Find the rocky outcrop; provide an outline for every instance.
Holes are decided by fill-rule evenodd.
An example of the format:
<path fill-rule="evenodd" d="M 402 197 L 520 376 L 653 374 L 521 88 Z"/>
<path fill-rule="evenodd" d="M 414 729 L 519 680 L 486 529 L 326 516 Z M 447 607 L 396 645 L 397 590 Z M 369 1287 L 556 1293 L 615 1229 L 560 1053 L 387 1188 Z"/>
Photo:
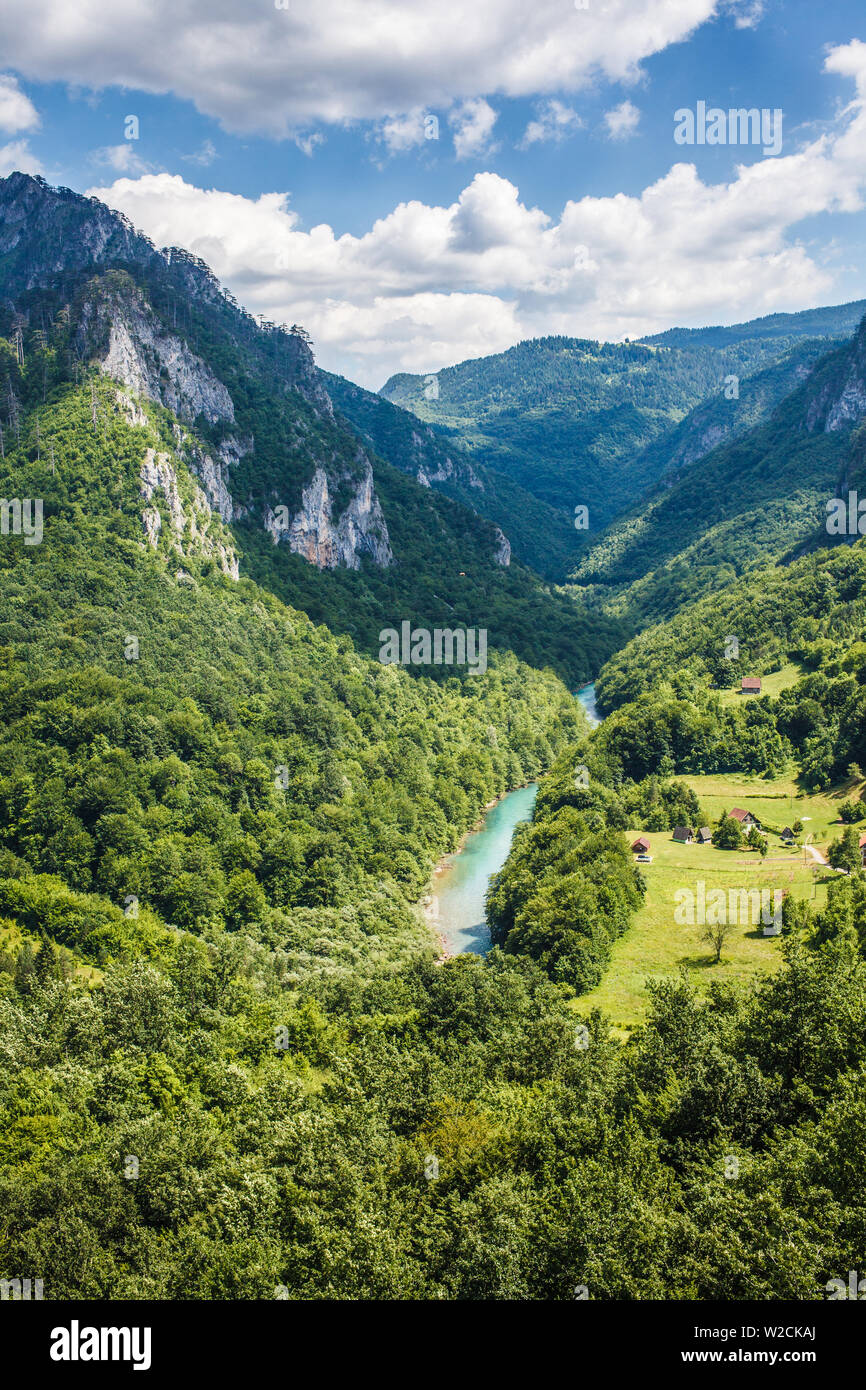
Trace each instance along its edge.
<path fill-rule="evenodd" d="M 322 467 L 317 468 L 311 481 L 303 490 L 300 509 L 291 517 L 288 507 L 265 508 L 265 525 L 275 543 L 286 543 L 292 552 L 300 555 L 320 569 L 343 567 L 358 570 L 365 554 L 376 564 L 385 568 L 393 562 L 387 525 L 374 489 L 372 469 L 368 462 L 349 503 L 335 522 L 327 474 Z"/>
<path fill-rule="evenodd" d="M 838 357 L 838 368 L 831 372 L 809 404 L 805 420 L 806 428 L 811 431 L 832 432 L 854 426 L 866 417 L 866 319 L 864 319 L 853 341 Z"/>
<path fill-rule="evenodd" d="M 186 435 L 179 442 L 186 462 L 201 484 L 210 506 L 226 524 L 246 514 L 246 509 L 238 506 L 233 499 L 229 485 L 230 471 L 255 447 L 252 438 L 242 439 L 232 436 L 225 438 L 213 453 L 209 452 L 197 441 Z"/>
<path fill-rule="evenodd" d="M 234 407 L 228 391 L 202 359 L 195 354 L 182 339 L 165 331 L 139 291 L 130 283 L 123 294 L 103 294 L 84 307 L 78 337 L 98 346 L 97 360 L 102 372 L 121 382 L 133 395 L 143 396 L 164 406 L 180 420 L 191 424 L 201 415 L 211 424 L 234 423 Z"/>
<path fill-rule="evenodd" d="M 497 548 L 494 555 L 494 559 L 496 563 L 504 567 L 510 566 L 511 554 L 511 546 L 509 541 L 499 526 L 495 526 L 495 535 L 497 544 Z"/>
<path fill-rule="evenodd" d="M 143 510 L 142 521 L 147 541 L 155 551 L 158 547 L 162 536 L 163 514 L 159 505 L 152 505 L 159 494 L 168 515 L 169 535 L 165 538 L 168 548 L 182 555 L 200 554 L 215 560 L 225 574 L 235 579 L 239 579 L 239 568 L 236 554 L 227 539 L 214 533 L 212 508 L 202 488 L 193 483 L 191 499 L 186 507 L 182 498 L 176 467 L 170 455 L 148 447 L 141 466 L 140 479 L 141 495 L 149 505 Z"/>

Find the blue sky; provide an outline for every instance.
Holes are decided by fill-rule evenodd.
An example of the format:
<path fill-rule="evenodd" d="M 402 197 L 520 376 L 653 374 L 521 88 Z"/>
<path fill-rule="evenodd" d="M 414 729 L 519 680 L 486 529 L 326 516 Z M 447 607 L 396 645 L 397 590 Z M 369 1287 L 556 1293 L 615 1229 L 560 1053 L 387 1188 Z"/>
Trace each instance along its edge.
<path fill-rule="evenodd" d="M 183 244 L 204 257 L 251 311 L 309 327 L 321 364 L 375 387 L 395 370 L 428 371 L 547 331 L 610 338 L 866 297 L 866 33 L 861 0 L 586 0 L 477 0 L 471 10 L 460 0 L 289 0 L 287 9 L 270 0 L 120 0 L 107 16 L 101 0 L 66 0 L 62 13 L 48 0 L 5 0 L 0 23 L 0 171 L 21 167 L 110 201 L 160 244 Z M 731 106 L 783 111 L 781 152 L 772 157 L 751 144 L 677 145 L 674 113 L 701 103 L 726 112 Z"/>

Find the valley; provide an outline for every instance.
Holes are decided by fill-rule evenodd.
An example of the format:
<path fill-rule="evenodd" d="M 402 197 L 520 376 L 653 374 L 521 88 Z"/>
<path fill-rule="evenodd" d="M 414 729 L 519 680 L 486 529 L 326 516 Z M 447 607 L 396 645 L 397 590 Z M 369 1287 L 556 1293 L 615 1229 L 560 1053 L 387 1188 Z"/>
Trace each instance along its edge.
<path fill-rule="evenodd" d="M 815 1299 L 834 1270 L 856 1267 L 866 1223 L 849 1149 L 863 1146 L 866 1015 L 866 778 L 866 550 L 861 539 L 821 531 L 825 499 L 862 479 L 866 400 L 863 302 L 620 343 L 551 336 L 441 370 L 438 396 L 402 372 L 377 395 L 319 368 L 304 328 L 254 320 L 195 255 L 156 246 L 100 201 L 16 172 L 0 182 L 0 707 L 0 1184 L 2 1268 L 42 1270 L 56 1300 L 565 1300 L 584 1282 L 597 1300 Z M 678 899 L 718 891 L 780 896 L 773 936 L 742 919 L 715 946 L 701 922 L 677 921 Z M 17 523 L 13 499 L 40 501 L 40 539 Z M 401 632 L 422 634 L 406 661 L 383 657 Z M 459 659 L 437 663 L 423 636 L 437 630 Z M 575 504 L 590 506 L 591 531 L 581 539 L 571 521 Z M 730 1154 L 743 1161 L 738 1188 L 725 1175 Z"/>

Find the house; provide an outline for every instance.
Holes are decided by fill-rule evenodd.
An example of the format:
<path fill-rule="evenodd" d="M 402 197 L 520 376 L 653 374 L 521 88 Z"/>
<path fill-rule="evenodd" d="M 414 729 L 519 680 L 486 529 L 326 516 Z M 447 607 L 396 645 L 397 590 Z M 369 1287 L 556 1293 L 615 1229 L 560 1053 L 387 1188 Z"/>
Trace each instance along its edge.
<path fill-rule="evenodd" d="M 711 843 L 712 835 L 711 827 L 703 826 L 698 830 L 696 838 L 698 843 L 703 844 Z"/>
<path fill-rule="evenodd" d="M 864 868 L 866 868 L 866 836 L 860 837 L 859 845 L 861 853 L 861 860 Z"/>
<path fill-rule="evenodd" d="M 681 843 L 692 843 L 694 839 L 693 832 L 689 827 L 679 826 L 674 829 L 672 837 L 674 841 Z"/>
<path fill-rule="evenodd" d="M 730 817 L 739 822 L 741 826 L 751 827 L 760 825 L 752 813 L 741 808 L 735 807 L 730 811 Z"/>
<path fill-rule="evenodd" d="M 649 840 L 645 837 L 638 837 L 631 847 L 633 853 L 638 854 L 644 854 L 648 853 L 651 847 Z"/>
<path fill-rule="evenodd" d="M 743 677 L 741 683 L 741 693 L 748 694 L 760 694 L 762 687 L 761 679 L 756 677 Z"/>
<path fill-rule="evenodd" d="M 781 833 L 780 837 L 784 843 L 790 845 L 794 843 L 796 838 L 794 832 L 791 828 L 786 826 Z"/>

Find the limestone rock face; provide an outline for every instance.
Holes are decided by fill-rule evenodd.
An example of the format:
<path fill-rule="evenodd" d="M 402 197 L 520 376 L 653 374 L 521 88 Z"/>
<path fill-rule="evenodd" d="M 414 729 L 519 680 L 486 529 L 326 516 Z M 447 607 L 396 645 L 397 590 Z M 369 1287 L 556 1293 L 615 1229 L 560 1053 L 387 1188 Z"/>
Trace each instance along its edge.
<path fill-rule="evenodd" d="M 186 507 L 181 495 L 176 468 L 170 454 L 149 448 L 145 453 L 140 472 L 140 488 L 142 497 L 151 504 L 159 493 L 167 510 L 170 534 L 166 537 L 168 548 L 182 555 L 199 553 L 215 559 L 224 573 L 234 579 L 239 579 L 239 568 L 236 554 L 228 541 L 215 533 L 212 524 L 213 513 L 208 499 L 201 487 L 195 485 Z M 142 520 L 146 538 L 153 549 L 157 549 L 162 534 L 163 516 L 159 506 L 150 504 L 143 510 Z"/>
<path fill-rule="evenodd" d="M 508 539 L 500 528 L 496 526 L 495 531 L 497 543 L 497 548 L 494 558 L 496 563 L 504 567 L 510 566 L 511 552 L 511 546 Z"/>
<path fill-rule="evenodd" d="M 831 377 L 810 403 L 806 416 L 806 428 L 811 431 L 831 432 L 855 425 L 866 416 L 866 319 L 864 319 L 857 334 L 841 361 L 839 374 Z"/>
<path fill-rule="evenodd" d="M 310 483 L 303 489 L 301 507 L 294 516 L 289 516 L 287 507 L 266 508 L 265 524 L 275 543 L 286 542 L 293 553 L 299 554 L 319 569 L 330 569 L 342 566 L 358 570 L 364 554 L 384 568 L 394 562 L 386 522 L 373 486 L 372 469 L 368 463 L 346 508 L 335 521 L 327 474 L 322 467 L 317 468 Z"/>
<path fill-rule="evenodd" d="M 98 359 L 102 372 L 121 382 L 132 393 L 152 400 L 166 407 L 181 421 L 192 423 L 202 414 L 209 423 L 234 422 L 234 408 L 229 392 L 200 357 L 196 356 L 182 339 L 165 331 L 137 291 L 112 297 L 85 312 L 85 330 L 104 337 L 105 320 L 108 319 L 107 348 L 100 352 Z"/>

